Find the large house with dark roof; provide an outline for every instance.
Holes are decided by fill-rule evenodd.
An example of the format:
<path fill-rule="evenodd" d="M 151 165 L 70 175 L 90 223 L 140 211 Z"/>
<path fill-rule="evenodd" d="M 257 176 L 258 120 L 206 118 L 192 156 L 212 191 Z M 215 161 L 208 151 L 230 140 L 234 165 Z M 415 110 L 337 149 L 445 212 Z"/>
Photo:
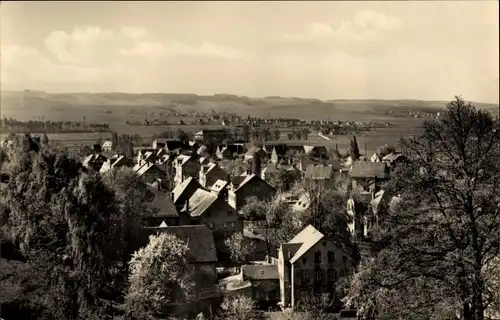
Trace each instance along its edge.
<path fill-rule="evenodd" d="M 228 173 L 217 165 L 218 164 L 212 163 L 210 163 L 206 165 L 201 165 L 199 175 L 199 180 L 200 184 L 204 187 L 208 187 L 212 185 L 218 180 L 224 180 L 228 178 Z"/>
<path fill-rule="evenodd" d="M 385 181 L 389 179 L 389 169 L 385 162 L 358 161 L 355 161 L 352 165 L 350 172 L 350 175 L 352 179 L 352 186 L 353 190 L 368 191 L 378 191 L 379 183 Z"/>
<path fill-rule="evenodd" d="M 216 264 L 218 263 L 215 243 L 212 231 L 204 225 L 187 225 L 183 226 L 176 226 L 144 228 L 144 237 L 141 246 L 147 245 L 149 235 L 157 234 L 164 232 L 169 233 L 174 235 L 187 244 L 189 249 L 188 256 L 189 264 L 194 268 L 195 282 L 195 286 L 194 290 L 200 295 L 199 299 L 220 297 L 221 294 L 217 282 Z"/>
<path fill-rule="evenodd" d="M 189 177 L 180 184 L 175 187 L 172 192 L 171 195 L 175 205 L 179 210 L 183 208 L 189 199 L 198 189 L 202 189 L 202 186 L 196 180 L 191 177 Z"/>
<path fill-rule="evenodd" d="M 255 197 L 260 200 L 269 200 L 273 197 L 275 193 L 275 189 L 262 179 L 255 174 L 251 174 L 246 176 L 237 176 L 233 177 L 230 186 L 228 198 L 228 202 L 235 210 L 239 211 L 246 203 L 247 199 L 251 197 Z"/>
<path fill-rule="evenodd" d="M 174 161 L 173 163 L 175 170 L 174 185 L 178 185 L 182 182 L 189 177 L 196 179 L 200 178 L 199 177 L 200 163 L 197 158 L 198 157 L 187 155 L 179 155 Z"/>
<path fill-rule="evenodd" d="M 357 263 L 349 249 L 345 246 L 326 237 L 311 225 L 309 225 L 287 243 L 281 245 L 278 256 L 278 269 L 280 280 L 280 285 L 281 301 L 282 307 L 288 307 L 295 308 L 300 300 L 316 295 L 327 293 L 335 295 L 335 285 L 339 278 L 349 275 Z"/>

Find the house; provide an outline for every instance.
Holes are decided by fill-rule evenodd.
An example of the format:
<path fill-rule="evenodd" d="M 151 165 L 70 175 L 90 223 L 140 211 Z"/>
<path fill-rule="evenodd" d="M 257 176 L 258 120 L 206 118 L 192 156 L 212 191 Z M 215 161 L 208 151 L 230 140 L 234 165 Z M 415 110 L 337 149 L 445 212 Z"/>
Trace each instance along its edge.
<path fill-rule="evenodd" d="M 208 187 L 212 185 L 218 180 L 224 180 L 228 178 L 228 173 L 217 165 L 218 164 L 212 163 L 205 165 L 200 166 L 199 179 L 200 184 L 204 187 Z"/>
<path fill-rule="evenodd" d="M 211 157 L 211 154 L 209 149 L 208 146 L 204 145 L 202 145 L 198 147 L 197 146 L 196 153 L 198 156 L 208 160 L 209 157 Z"/>
<path fill-rule="evenodd" d="M 141 149 L 138 151 L 137 158 L 137 164 L 142 165 L 147 162 L 150 163 L 154 163 L 161 158 L 157 156 L 158 149 L 154 149 L 149 148 L 145 149 Z"/>
<path fill-rule="evenodd" d="M 407 160 L 405 156 L 400 153 L 399 153 L 394 152 L 387 155 L 382 158 L 382 162 L 386 163 L 390 168 L 391 168 L 397 165 L 406 161 Z"/>
<path fill-rule="evenodd" d="M 204 296 L 214 297 L 215 296 L 220 296 L 220 291 L 217 282 L 216 264 L 218 263 L 215 243 L 212 231 L 207 227 L 203 225 L 187 225 L 183 226 L 151 227 L 144 229 L 144 235 L 142 243 L 139 243 L 140 247 L 147 245 L 148 241 L 147 236 L 164 232 L 174 235 L 187 244 L 189 249 L 188 258 L 189 263 L 193 270 L 195 286 L 194 291 L 199 293 L 199 300 L 203 300 Z"/>
<path fill-rule="evenodd" d="M 245 149 L 243 144 L 228 144 L 226 145 L 222 145 L 218 146 L 216 151 L 216 155 L 218 159 L 233 159 L 235 154 L 243 154 Z"/>
<path fill-rule="evenodd" d="M 262 265 L 245 265 L 241 267 L 240 273 L 242 281 L 249 281 L 252 285 L 252 297 L 261 308 L 277 304 L 280 300 L 278 266 L 274 264 L 264 264 Z"/>
<path fill-rule="evenodd" d="M 83 161 L 83 166 L 88 169 L 94 171 L 99 172 L 104 163 L 107 161 L 107 158 L 103 155 L 99 153 L 93 153 L 95 154 L 88 155 Z"/>
<path fill-rule="evenodd" d="M 347 214 L 351 217 L 350 222 L 348 222 L 348 229 L 351 234 L 354 238 L 362 238 L 368 236 L 372 224 L 373 216 L 371 209 L 370 204 L 374 197 L 374 193 L 365 191 L 359 193 L 354 197 L 351 195 L 347 202 Z"/>
<path fill-rule="evenodd" d="M 313 180 L 327 184 L 334 182 L 336 178 L 340 175 L 340 172 L 334 170 L 333 166 L 321 165 L 308 165 L 305 172 L 305 176 Z"/>
<path fill-rule="evenodd" d="M 272 163 L 277 164 L 283 159 L 284 159 L 286 154 L 288 150 L 287 146 L 284 144 L 264 144 L 264 149 L 268 155 Z"/>
<path fill-rule="evenodd" d="M 370 159 L 371 162 L 382 162 L 382 156 L 381 156 L 376 152 L 375 152 Z"/>
<path fill-rule="evenodd" d="M 256 197 L 260 200 L 270 200 L 274 195 L 276 191 L 270 185 L 255 174 L 250 175 L 246 176 L 242 179 L 241 177 L 233 177 L 231 183 L 229 193 L 228 202 L 235 210 L 239 211 L 245 204 L 248 198 L 252 197 Z"/>
<path fill-rule="evenodd" d="M 218 194 L 222 197 L 227 201 L 228 197 L 228 187 L 230 183 L 228 181 L 224 180 L 217 180 L 213 185 L 208 188 L 210 191 Z"/>
<path fill-rule="evenodd" d="M 110 158 L 108 158 L 106 162 L 104 162 L 99 171 L 101 174 L 109 170 L 114 168 L 127 167 L 133 167 L 133 161 L 129 159 L 128 159 L 123 155 L 115 155 Z"/>
<path fill-rule="evenodd" d="M 326 237 L 311 225 L 305 228 L 290 241 L 280 246 L 278 260 L 278 269 L 280 281 L 281 306 L 295 308 L 300 300 L 315 295 L 319 295 L 325 293 L 336 295 L 334 290 L 337 280 L 351 273 L 353 269 L 356 265 L 356 261 L 346 247 L 341 244 Z"/>
<path fill-rule="evenodd" d="M 266 181 L 273 180 L 271 179 L 276 179 L 280 171 L 280 170 L 276 164 L 272 163 L 270 163 L 262 170 L 261 175 L 262 179 L 263 179 Z"/>
<path fill-rule="evenodd" d="M 102 150 L 104 151 L 111 152 L 113 147 L 112 141 L 108 140 L 106 141 L 104 141 L 102 146 Z"/>
<path fill-rule="evenodd" d="M 212 229 L 218 252 L 222 252 L 225 248 L 224 241 L 226 238 L 237 232 L 243 232 L 243 222 L 240 218 L 235 210 L 225 201 L 224 197 L 217 193 L 204 190 L 200 188 L 194 192 L 185 204 L 181 211 L 189 214 L 192 224 L 203 224 Z"/>
<path fill-rule="evenodd" d="M 259 156 L 262 159 L 266 157 L 266 153 L 262 148 L 256 147 L 251 147 L 245 154 L 245 161 L 249 161 L 253 160 L 255 156 Z"/>
<path fill-rule="evenodd" d="M 147 224 L 150 226 L 157 226 L 163 223 L 168 226 L 188 225 L 190 222 L 189 216 L 179 213 L 173 201 L 172 196 L 162 191 L 157 188 L 150 186 L 144 186 L 147 188 L 149 197 L 148 196 L 148 200 L 151 204 L 155 211 L 152 215 L 146 217 Z"/>
<path fill-rule="evenodd" d="M 200 163 L 195 156 L 183 155 L 179 155 L 174 161 L 175 175 L 174 180 L 174 184 L 177 185 L 181 183 L 186 179 L 190 177 L 197 179 L 199 178 Z"/>
<path fill-rule="evenodd" d="M 142 165 L 137 164 L 133 169 L 142 182 L 150 185 L 158 182 L 161 184 L 165 177 L 165 172 L 156 165 L 157 164 L 147 162 Z"/>
<path fill-rule="evenodd" d="M 268 250 L 266 238 L 264 233 L 257 229 L 257 230 L 250 225 L 249 225 L 244 222 L 243 235 L 247 243 L 252 246 L 252 255 L 251 260 L 256 261 L 262 261 L 266 260 L 266 256 L 268 255 Z M 277 251 L 275 248 L 271 248 L 271 257 L 277 257 Z"/>
<path fill-rule="evenodd" d="M 304 150 L 304 153 L 307 155 L 311 157 L 317 158 L 321 158 L 326 159 L 328 156 L 328 152 L 326 147 L 324 146 L 319 146 L 305 145 L 303 146 Z"/>
<path fill-rule="evenodd" d="M 320 164 L 316 161 L 311 159 L 300 159 L 297 164 L 297 169 L 301 171 L 301 172 L 305 172 L 308 166 L 311 165 L 315 165 Z"/>
<path fill-rule="evenodd" d="M 180 184 L 176 186 L 173 190 L 171 195 L 175 205 L 179 210 L 183 208 L 188 200 L 194 193 L 194 192 L 203 187 L 196 180 L 191 177 L 189 177 Z"/>
<path fill-rule="evenodd" d="M 212 129 L 210 130 L 202 130 L 196 133 L 195 132 L 194 139 L 196 141 L 203 141 L 209 143 L 216 144 L 222 144 L 222 142 L 226 139 L 231 137 L 232 135 L 231 134 L 228 130 L 224 129 Z"/>
<path fill-rule="evenodd" d="M 353 190 L 359 189 L 361 191 L 378 191 L 379 183 L 389 179 L 389 171 L 386 163 L 382 162 L 359 161 L 355 161 L 352 165 L 350 172 L 350 175 L 352 179 L 352 186 Z"/>

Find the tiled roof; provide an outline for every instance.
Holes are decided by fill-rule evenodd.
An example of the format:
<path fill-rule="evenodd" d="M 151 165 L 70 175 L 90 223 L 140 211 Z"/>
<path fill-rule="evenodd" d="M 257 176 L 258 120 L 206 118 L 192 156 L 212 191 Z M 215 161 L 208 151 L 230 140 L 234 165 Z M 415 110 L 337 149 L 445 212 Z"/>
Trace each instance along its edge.
<path fill-rule="evenodd" d="M 175 226 L 159 228 L 158 227 L 152 228 L 146 228 L 147 234 L 154 234 L 158 232 L 166 232 L 174 235 L 185 242 L 186 242 L 189 248 L 189 254 L 191 262 L 204 263 L 210 263 L 217 262 L 217 258 L 214 239 L 212 231 L 204 225 L 186 225 L 184 226 Z"/>
<path fill-rule="evenodd" d="M 250 157 L 250 156 L 254 156 L 257 153 L 262 153 L 266 152 L 262 150 L 262 148 L 257 147 L 253 147 L 249 149 L 245 154 L 245 156 Z"/>
<path fill-rule="evenodd" d="M 180 162 L 178 163 L 182 166 L 183 165 L 191 159 L 191 156 L 180 154 L 182 155 L 180 155 L 175 159 Z"/>
<path fill-rule="evenodd" d="M 310 199 L 308 194 L 306 193 L 304 193 L 295 204 L 292 205 L 292 211 L 297 212 L 303 212 L 310 208 Z"/>
<path fill-rule="evenodd" d="M 317 165 L 318 166 L 312 165 L 308 165 L 306 168 L 306 175 L 311 178 L 313 179 L 317 179 L 321 180 L 328 179 L 332 178 L 333 174 L 333 166 Z"/>
<path fill-rule="evenodd" d="M 241 176 L 234 176 L 231 178 L 231 182 L 234 186 L 238 186 L 249 176 L 243 176 L 239 175 Z"/>
<path fill-rule="evenodd" d="M 197 189 L 194 193 L 188 200 L 189 208 L 189 212 L 188 212 L 191 216 L 195 217 L 203 215 L 218 198 L 218 195 L 208 191 L 201 189 Z"/>
<path fill-rule="evenodd" d="M 154 164 L 150 163 L 147 163 L 141 167 L 140 168 L 140 169 L 136 171 L 136 174 L 139 176 L 141 176 L 147 172 L 151 170 L 156 170 L 160 172 L 162 172 L 162 170 Z"/>
<path fill-rule="evenodd" d="M 296 261 L 324 237 L 324 235 L 311 225 L 310 225 L 305 228 L 291 240 L 287 243 L 292 244 L 301 244 L 300 248 L 297 251 L 290 260 L 291 263 L 294 263 Z"/>
<path fill-rule="evenodd" d="M 159 218 L 166 217 L 177 217 L 179 216 L 176 208 L 169 194 L 160 191 L 156 188 L 149 186 L 147 186 L 148 189 L 154 196 L 152 203 L 154 207 L 158 208 L 158 212 L 154 216 Z"/>
<path fill-rule="evenodd" d="M 352 168 L 350 172 L 351 177 L 358 178 L 380 178 L 382 179 L 387 178 L 387 168 L 386 164 L 382 162 L 361 161 L 357 161 L 353 163 Z"/>
<path fill-rule="evenodd" d="M 244 280 L 278 280 L 279 278 L 278 270 L 277 265 L 243 265 L 241 268 L 242 275 Z"/>
<path fill-rule="evenodd" d="M 198 190 L 202 186 L 195 180 L 191 177 L 189 177 L 180 184 L 176 186 L 172 192 L 173 192 L 174 196 L 174 203 L 177 203 L 178 200 L 183 194 L 187 189 L 189 185 L 194 184 Z"/>

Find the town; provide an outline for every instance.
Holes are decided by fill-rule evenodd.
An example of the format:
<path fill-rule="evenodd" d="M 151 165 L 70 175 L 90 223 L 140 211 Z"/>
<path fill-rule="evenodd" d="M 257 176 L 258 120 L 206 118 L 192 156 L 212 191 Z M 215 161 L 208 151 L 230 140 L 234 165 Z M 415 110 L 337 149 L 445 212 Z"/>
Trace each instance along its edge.
<path fill-rule="evenodd" d="M 127 197 L 118 202 L 129 207 L 137 225 L 132 239 L 124 239 L 129 253 L 135 252 L 132 259 L 142 259 L 142 264 L 147 263 L 148 252 L 163 242 L 171 248 L 184 248 L 181 265 L 183 273 L 192 273 L 192 278 L 171 280 L 173 286 L 183 286 L 182 280 L 189 282 L 194 291 L 185 299 L 171 299 L 155 312 L 188 317 L 214 317 L 221 306 L 228 312 L 233 312 L 227 301 L 237 301 L 237 308 L 250 308 L 249 313 L 263 312 L 275 317 L 281 314 L 308 314 L 311 319 L 321 315 L 322 319 L 354 319 L 358 313 L 345 300 L 349 293 L 349 280 L 359 269 L 361 263 L 379 253 L 381 242 L 373 233 L 380 235 L 381 221 L 395 215 L 404 201 L 400 190 L 393 185 L 392 174 L 400 176 L 402 168 L 411 168 L 419 161 L 393 146 L 381 145 L 374 154 L 361 154 L 354 134 L 349 150 L 329 149 L 322 145 L 288 144 L 266 140 L 257 134 L 231 140 L 232 133 L 224 129 L 204 129 L 191 136 L 181 131 L 165 134 L 171 138 L 156 138 L 149 147 L 134 147 L 131 136 L 114 134 L 112 140 L 98 141 L 88 148 L 88 153 L 69 156 L 67 150 L 53 147 L 46 134 L 39 136 L 12 134 L 2 144 L 2 193 L 13 202 L 16 197 L 27 201 L 28 194 L 14 192 L 21 176 L 31 166 L 18 161 L 40 158 L 45 164 L 40 168 L 48 180 L 37 182 L 44 184 L 57 176 L 57 170 L 70 170 L 66 162 L 72 157 L 77 163 L 75 180 L 89 176 L 97 182 L 111 179 L 118 196 Z M 124 310 L 114 301 L 111 314 L 123 314 Z M 96 206 L 85 210 L 107 210 Z M 61 169 L 46 171 L 45 166 Z M 17 210 L 15 206 L 10 209 L 10 216 Z M 450 104 L 464 104 L 461 99 Z M 448 113 L 463 111 L 451 108 Z M 14 206 L 7 201 L 3 208 Z M 136 267 L 131 262 L 129 273 Z"/>

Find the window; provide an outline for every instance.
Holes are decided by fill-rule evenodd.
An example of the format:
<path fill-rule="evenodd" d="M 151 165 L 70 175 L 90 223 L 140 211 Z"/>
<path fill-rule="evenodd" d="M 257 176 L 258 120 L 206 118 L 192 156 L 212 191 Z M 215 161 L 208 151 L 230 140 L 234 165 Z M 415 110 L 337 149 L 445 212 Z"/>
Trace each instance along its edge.
<path fill-rule="evenodd" d="M 307 259 L 308 258 L 303 258 L 302 261 L 303 265 L 306 265 Z"/>
<path fill-rule="evenodd" d="M 315 263 L 321 263 L 321 253 L 320 251 L 316 251 L 315 254 Z"/>
<path fill-rule="evenodd" d="M 315 280 L 319 282 L 322 281 L 322 270 L 320 269 L 316 269 L 315 272 Z"/>
<path fill-rule="evenodd" d="M 214 223 L 212 222 L 208 222 L 207 225 L 209 228 L 213 229 L 214 227 Z"/>
<path fill-rule="evenodd" d="M 254 187 L 256 188 L 254 189 L 256 193 L 259 193 L 260 191 L 260 186 L 258 185 Z"/>
<path fill-rule="evenodd" d="M 231 210 L 230 209 L 227 213 L 228 216 L 232 216 L 233 215 L 233 211 Z"/>
<path fill-rule="evenodd" d="M 235 226 L 235 222 L 230 222 L 230 227 L 234 228 Z"/>
<path fill-rule="evenodd" d="M 329 263 L 333 263 L 335 260 L 335 255 L 333 251 L 328 251 L 328 261 Z"/>
<path fill-rule="evenodd" d="M 337 277 L 335 269 L 329 269 L 327 272 L 327 276 L 329 281 L 336 281 L 336 275 Z"/>
<path fill-rule="evenodd" d="M 304 282 L 307 282 L 309 279 L 309 275 L 308 270 L 303 270 L 302 273 L 302 278 Z"/>
<path fill-rule="evenodd" d="M 228 226 L 228 222 L 224 222 L 224 227 L 227 228 Z"/>
<path fill-rule="evenodd" d="M 347 268 L 347 256 L 343 256 L 343 260 L 344 268 Z"/>

